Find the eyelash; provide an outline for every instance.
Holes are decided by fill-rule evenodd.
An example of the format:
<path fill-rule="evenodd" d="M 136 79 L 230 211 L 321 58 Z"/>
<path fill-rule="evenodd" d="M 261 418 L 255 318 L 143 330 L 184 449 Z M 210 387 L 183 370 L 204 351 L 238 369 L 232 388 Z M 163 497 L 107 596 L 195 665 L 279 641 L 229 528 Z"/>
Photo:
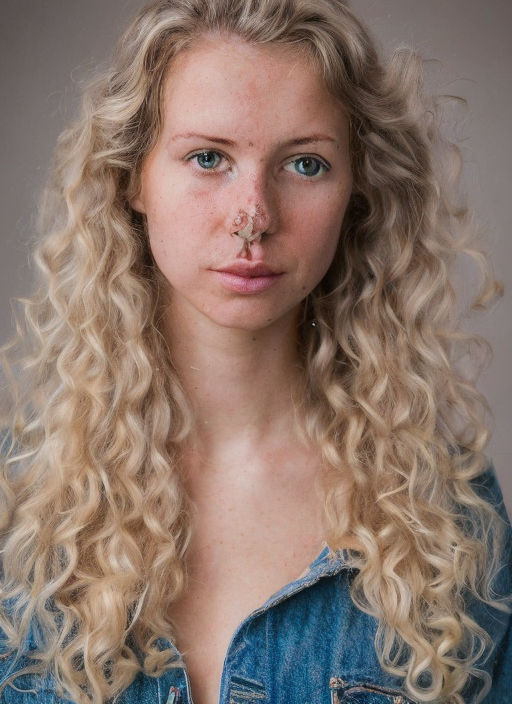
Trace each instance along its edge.
<path fill-rule="evenodd" d="M 296 157 L 287 163 L 287 167 L 290 164 L 295 164 L 308 159 L 317 162 L 320 168 L 320 172 L 310 176 L 303 174 L 297 174 L 307 180 L 315 180 L 320 175 L 324 175 L 331 170 L 331 165 L 323 159 L 317 156 L 309 154 L 305 154 Z M 219 163 L 228 159 L 221 152 L 214 150 L 204 149 L 188 155 L 185 159 L 187 162 L 195 160 L 196 164 L 201 172 L 206 173 L 209 171 L 218 172 L 217 166 L 214 166 L 210 169 L 204 168 L 199 165 L 197 160 L 200 156 L 207 155 L 216 155 L 220 159 Z"/>
<path fill-rule="evenodd" d="M 317 156 L 309 154 L 305 154 L 296 157 L 287 164 L 296 164 L 301 161 L 310 160 L 316 162 L 321 168 L 320 172 L 311 176 L 307 176 L 304 174 L 298 174 L 309 180 L 313 180 L 320 175 L 324 175 L 329 172 L 331 168 L 330 164 L 323 159 Z"/>
<path fill-rule="evenodd" d="M 227 158 L 218 151 L 214 150 L 203 149 L 192 154 L 186 157 L 186 162 L 196 160 L 196 163 L 200 170 L 205 172 L 209 171 L 215 171 L 218 169 L 214 168 L 210 169 L 206 169 L 200 166 L 197 161 L 198 157 L 208 154 L 212 155 L 213 154 L 218 156 L 222 160 Z"/>

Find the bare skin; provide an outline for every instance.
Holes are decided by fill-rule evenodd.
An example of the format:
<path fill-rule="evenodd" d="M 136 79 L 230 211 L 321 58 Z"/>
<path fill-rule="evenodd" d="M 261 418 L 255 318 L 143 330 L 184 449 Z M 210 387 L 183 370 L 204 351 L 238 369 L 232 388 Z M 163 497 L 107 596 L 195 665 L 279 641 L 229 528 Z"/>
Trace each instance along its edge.
<path fill-rule="evenodd" d="M 218 704 L 222 667 L 231 637 L 242 620 L 280 588 L 300 576 L 319 552 L 324 538 L 322 502 L 315 490 L 321 476 L 320 451 L 306 442 L 297 425 L 294 397 L 302 384 L 296 342 L 302 302 L 324 276 L 334 256 L 352 185 L 346 112 L 325 89 L 318 74 L 302 56 L 280 46 L 255 47 L 235 38 L 221 39 L 202 38 L 193 48 L 179 55 L 171 67 L 163 97 L 164 121 L 157 144 L 143 166 L 140 192 L 131 205 L 146 215 L 150 243 L 155 260 L 171 287 L 165 328 L 174 364 L 193 407 L 196 422 L 182 465 L 184 486 L 197 508 L 192 542 L 187 555 L 188 587 L 183 597 L 171 606 L 177 645 L 184 656 L 195 704 Z M 251 216 L 250 233 L 239 218 L 241 212 Z M 240 227 L 252 242 L 234 235 Z"/>
<path fill-rule="evenodd" d="M 297 381 L 294 348 L 290 343 L 290 330 L 269 329 L 244 338 L 235 330 L 230 334 L 206 335 L 207 329 L 191 331 L 186 320 L 180 320 L 179 330 L 187 329 L 181 345 L 175 345 L 175 362 L 196 410 L 198 430 L 185 457 L 184 478 L 188 493 L 197 508 L 192 542 L 187 555 L 188 585 L 184 596 L 171 607 L 171 615 L 178 634 L 177 644 L 185 659 L 195 704 L 217 704 L 223 663 L 231 638 L 239 624 L 281 587 L 300 576 L 320 551 L 324 536 L 320 499 L 314 489 L 321 469 L 318 450 L 303 443 L 298 435 L 289 391 Z M 193 344 L 192 334 L 201 335 L 202 345 Z"/>

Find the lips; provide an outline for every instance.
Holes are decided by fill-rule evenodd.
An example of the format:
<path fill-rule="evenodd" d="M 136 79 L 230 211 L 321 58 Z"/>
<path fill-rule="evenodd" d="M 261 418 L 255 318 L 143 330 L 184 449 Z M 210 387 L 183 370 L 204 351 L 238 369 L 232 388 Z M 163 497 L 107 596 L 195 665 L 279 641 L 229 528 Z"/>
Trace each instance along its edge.
<path fill-rule="evenodd" d="M 218 269 L 216 271 L 233 275 L 245 278 L 252 278 L 272 276 L 277 276 L 280 272 L 277 272 L 270 267 L 262 263 L 237 262 Z"/>
<path fill-rule="evenodd" d="M 233 293 L 244 294 L 255 294 L 265 291 L 274 285 L 282 276 L 284 272 L 278 272 L 263 263 L 241 262 L 237 262 L 218 269 L 213 270 L 219 278 L 221 283 L 224 288 Z"/>

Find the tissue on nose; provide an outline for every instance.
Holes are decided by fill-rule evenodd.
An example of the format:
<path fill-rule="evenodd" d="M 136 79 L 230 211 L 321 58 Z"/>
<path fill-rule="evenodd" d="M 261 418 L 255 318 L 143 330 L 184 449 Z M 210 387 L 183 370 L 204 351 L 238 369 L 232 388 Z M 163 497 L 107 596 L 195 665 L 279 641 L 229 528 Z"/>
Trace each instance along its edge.
<path fill-rule="evenodd" d="M 233 234 L 235 234 L 243 239 L 247 239 L 252 236 L 253 232 L 253 223 L 254 217 L 243 210 L 240 210 L 237 215 L 233 222 L 233 227 L 236 228 Z"/>

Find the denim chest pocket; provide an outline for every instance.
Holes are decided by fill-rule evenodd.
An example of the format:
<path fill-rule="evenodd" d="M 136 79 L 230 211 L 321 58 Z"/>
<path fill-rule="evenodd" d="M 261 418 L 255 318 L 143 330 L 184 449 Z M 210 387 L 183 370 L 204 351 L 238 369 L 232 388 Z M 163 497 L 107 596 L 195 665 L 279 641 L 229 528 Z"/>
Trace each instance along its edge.
<path fill-rule="evenodd" d="M 367 683 L 347 682 L 337 677 L 332 677 L 330 681 L 331 699 L 331 704 L 412 704 L 414 703 L 398 691 L 377 685 Z"/>

